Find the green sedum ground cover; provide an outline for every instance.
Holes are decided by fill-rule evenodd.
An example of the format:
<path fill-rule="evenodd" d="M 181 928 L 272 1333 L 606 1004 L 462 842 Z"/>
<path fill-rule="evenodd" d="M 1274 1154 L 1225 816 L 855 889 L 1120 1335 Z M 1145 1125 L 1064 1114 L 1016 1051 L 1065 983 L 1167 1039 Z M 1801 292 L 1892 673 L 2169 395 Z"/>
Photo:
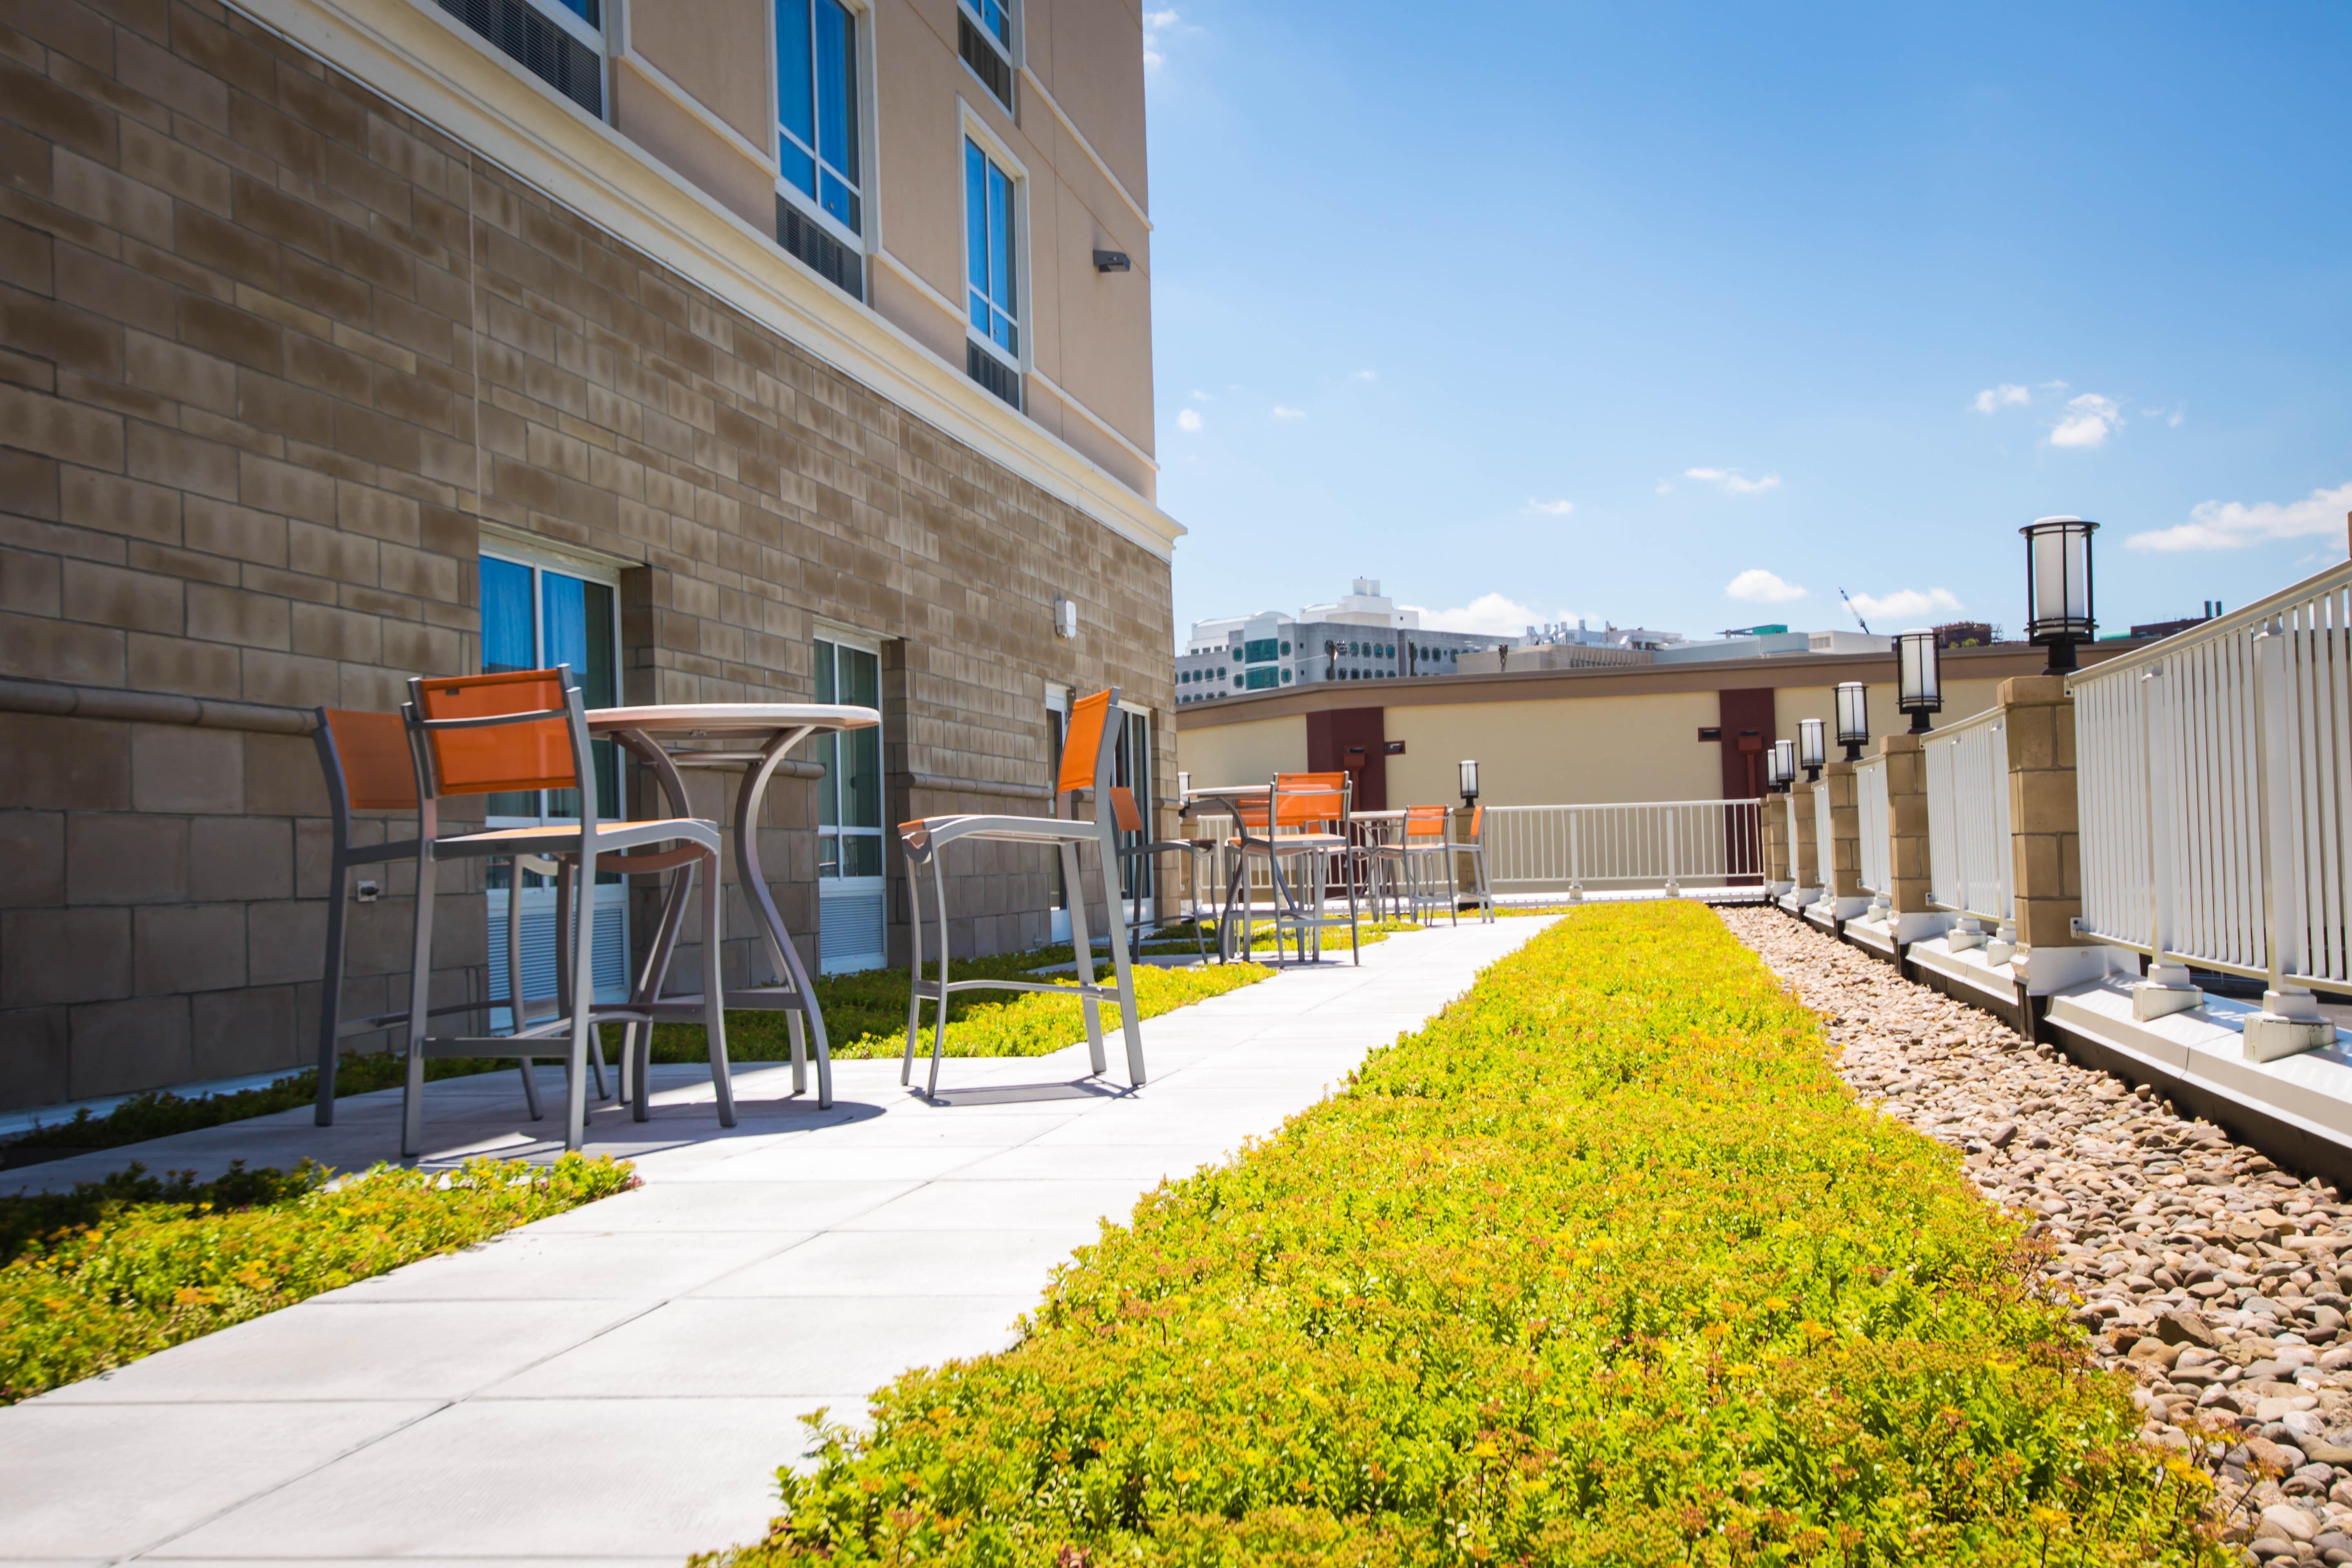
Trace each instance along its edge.
<path fill-rule="evenodd" d="M 1654 902 L 1580 909 L 1489 970 L 1465 999 L 1370 1059 L 1349 1088 L 1229 1165 L 1164 1186 L 1062 1272 L 1013 1351 L 908 1374 L 876 1396 L 872 1435 L 824 1427 L 813 1474 L 780 1473 L 785 1511 L 765 1542 L 698 1562 L 751 1568 L 807 1559 L 1108 1568 L 1115 1564 L 2219 1563 L 2202 1525 L 2207 1482 L 2138 1444 L 2125 1384 L 2095 1371 L 2062 1309 L 2032 1300 L 2020 1233 L 1960 1180 L 1954 1152 L 1857 1105 L 1834 1077 L 1819 1026 L 1703 907 Z"/>
<path fill-rule="evenodd" d="M 236 1170 L 213 1183 L 147 1175 L 138 1166 L 66 1194 L 0 1198 L 0 1405 L 9 1404 L 430 1255 L 450 1251 L 637 1184 L 629 1164 L 568 1153 L 550 1166 L 478 1159 L 453 1173 L 378 1168 L 330 1187 L 328 1172 L 307 1162 L 293 1172 Z"/>

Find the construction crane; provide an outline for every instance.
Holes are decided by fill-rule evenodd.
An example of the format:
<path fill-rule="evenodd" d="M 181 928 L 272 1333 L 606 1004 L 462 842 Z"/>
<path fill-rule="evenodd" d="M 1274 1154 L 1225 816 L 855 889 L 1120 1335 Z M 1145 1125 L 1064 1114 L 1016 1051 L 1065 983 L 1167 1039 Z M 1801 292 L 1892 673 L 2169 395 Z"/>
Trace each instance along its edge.
<path fill-rule="evenodd" d="M 1864 635 L 1872 635 L 1865 620 L 1847 592 L 1841 587 L 1838 591 L 1846 605 L 1856 620 Z"/>

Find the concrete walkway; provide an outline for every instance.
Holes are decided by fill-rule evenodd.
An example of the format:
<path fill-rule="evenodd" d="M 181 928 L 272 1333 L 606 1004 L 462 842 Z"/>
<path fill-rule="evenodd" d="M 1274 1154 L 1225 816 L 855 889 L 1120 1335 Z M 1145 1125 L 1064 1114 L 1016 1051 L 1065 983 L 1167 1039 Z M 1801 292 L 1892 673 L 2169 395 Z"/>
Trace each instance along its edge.
<path fill-rule="evenodd" d="M 1373 1048 L 1420 1024 L 1548 921 L 1508 920 L 1400 936 L 1365 951 L 1363 966 L 1328 963 L 1185 1008 L 1143 1025 L 1151 1082 L 1139 1093 L 1086 1079 L 1083 1045 L 1045 1058 L 949 1061 L 937 1103 L 900 1089 L 896 1062 L 838 1063 L 833 1110 L 789 1099 L 790 1068 L 762 1064 L 737 1070 L 739 1127 L 720 1132 L 694 1068 L 664 1067 L 652 1123 L 600 1111 L 589 1148 L 635 1159 L 646 1185 L 447 1258 L 425 1260 L 0 1412 L 0 1563 L 94 1563 L 123 1561 L 678 1563 L 689 1552 L 754 1540 L 774 1510 L 774 1469 L 804 1455 L 804 1412 L 862 1420 L 867 1394 L 909 1366 L 1003 1348 L 1057 1265 L 1162 1180 L 1218 1160 L 1326 1095 Z M 390 1093 L 343 1100 L 333 1131 L 294 1112 L 20 1173 L 65 1181 L 138 1154 L 152 1169 L 218 1170 L 233 1158 L 281 1165 L 306 1153 L 349 1169 L 396 1148 L 398 1097 Z M 436 1159 L 546 1152 L 510 1074 L 431 1085 L 427 1133 Z"/>

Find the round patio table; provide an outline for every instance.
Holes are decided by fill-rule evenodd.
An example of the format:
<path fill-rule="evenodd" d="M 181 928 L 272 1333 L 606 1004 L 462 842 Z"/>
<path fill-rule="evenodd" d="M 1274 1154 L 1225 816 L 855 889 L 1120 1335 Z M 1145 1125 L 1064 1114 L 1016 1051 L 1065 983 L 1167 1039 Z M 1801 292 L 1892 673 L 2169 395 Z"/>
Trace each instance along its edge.
<path fill-rule="evenodd" d="M 592 710 L 585 716 L 592 735 L 614 739 L 653 770 L 676 816 L 693 816 L 682 775 L 684 769 L 732 770 L 740 773 L 734 809 L 734 856 L 741 889 L 766 936 L 777 979 L 772 984 L 726 991 L 722 1005 L 730 1010 L 786 1012 L 796 1093 L 806 1092 L 808 1049 L 813 1043 L 817 1069 L 819 1109 L 829 1108 L 834 1100 L 829 1053 L 822 1015 L 807 974 L 773 900 L 758 856 L 758 824 L 766 789 L 786 755 L 812 736 L 877 727 L 881 716 L 870 707 L 811 703 L 680 704 Z M 688 875 L 681 870 L 666 892 L 661 920 L 632 994 L 630 1011 L 692 1019 L 701 1012 L 700 996 L 664 995 L 662 990 L 685 915 Z M 622 1072 L 630 1073 L 636 1023 L 625 1026 Z M 638 1083 L 633 1100 L 636 1121 L 647 1118 L 647 1087 Z"/>

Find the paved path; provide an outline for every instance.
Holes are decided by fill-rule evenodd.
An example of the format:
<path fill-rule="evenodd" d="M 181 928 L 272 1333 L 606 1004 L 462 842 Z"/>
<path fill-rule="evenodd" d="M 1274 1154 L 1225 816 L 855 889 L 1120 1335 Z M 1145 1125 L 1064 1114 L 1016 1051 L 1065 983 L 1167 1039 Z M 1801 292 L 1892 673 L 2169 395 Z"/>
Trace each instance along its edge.
<path fill-rule="evenodd" d="M 841 1062 L 831 1112 L 787 1099 L 789 1068 L 738 1069 L 739 1128 L 721 1133 L 690 1068 L 667 1068 L 650 1124 L 601 1111 L 589 1147 L 636 1158 L 646 1185 L 448 1258 L 425 1260 L 0 1412 L 0 1563 L 92 1563 L 121 1561 L 661 1563 L 758 1536 L 773 1509 L 774 1468 L 804 1451 L 799 1415 L 822 1405 L 856 1420 L 869 1392 L 908 1366 L 1001 1348 L 1059 1262 L 1163 1179 L 1216 1160 L 1319 1099 L 1375 1047 L 1423 1020 L 1547 922 L 1522 919 L 1405 935 L 1366 950 L 1364 963 L 1293 972 L 1144 1024 L 1150 1083 L 1138 1093 L 1083 1079 L 1083 1046 L 1044 1058 L 949 1061 L 936 1104 L 898 1089 L 896 1063 Z M 139 1151 L 152 1169 L 217 1169 L 232 1158 L 282 1163 L 307 1152 L 348 1168 L 396 1148 L 398 1097 L 394 1093 L 347 1100 L 329 1132 L 298 1112 L 159 1142 Z M 511 1075 L 432 1085 L 427 1128 L 437 1156 L 541 1151 Z M 79 1161 L 24 1173 L 71 1176 Z"/>

